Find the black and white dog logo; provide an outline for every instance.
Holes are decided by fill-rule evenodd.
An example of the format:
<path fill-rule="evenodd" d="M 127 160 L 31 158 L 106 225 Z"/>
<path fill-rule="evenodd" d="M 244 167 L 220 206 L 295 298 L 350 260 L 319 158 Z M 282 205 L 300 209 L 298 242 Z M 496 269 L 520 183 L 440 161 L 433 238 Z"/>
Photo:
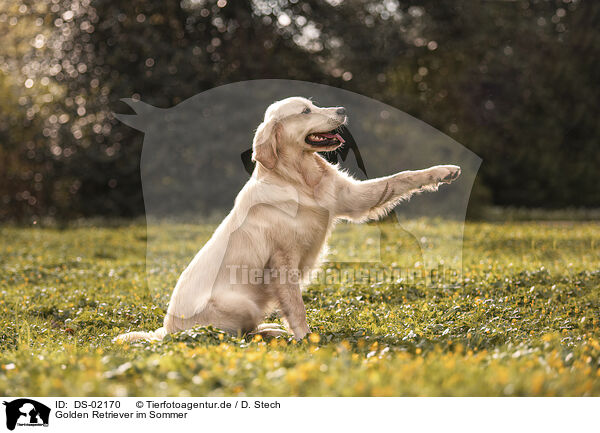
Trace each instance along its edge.
<path fill-rule="evenodd" d="M 8 402 L 2 402 L 6 407 L 6 425 L 9 430 L 14 430 L 16 426 L 48 426 L 51 409 L 45 405 L 34 400 L 25 398 L 21 398 Z"/>

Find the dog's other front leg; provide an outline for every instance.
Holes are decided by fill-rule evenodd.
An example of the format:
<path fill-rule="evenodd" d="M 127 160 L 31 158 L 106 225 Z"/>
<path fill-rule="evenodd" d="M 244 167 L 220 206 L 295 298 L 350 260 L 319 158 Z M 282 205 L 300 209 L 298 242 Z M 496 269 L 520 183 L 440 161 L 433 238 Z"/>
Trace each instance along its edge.
<path fill-rule="evenodd" d="M 460 167 L 452 165 L 443 165 L 421 170 L 400 172 L 395 175 L 363 181 L 350 178 L 346 179 L 337 186 L 336 208 L 335 212 L 336 216 L 358 222 L 370 219 L 376 219 L 383 216 L 392 209 L 401 201 L 409 198 L 415 193 L 426 190 L 435 190 L 442 183 L 450 183 L 460 176 Z"/>
<path fill-rule="evenodd" d="M 279 284 L 277 288 L 277 297 L 282 314 L 290 329 L 295 339 L 299 340 L 305 337 L 310 331 L 307 322 L 305 305 L 302 298 L 300 286 L 297 284 Z"/>
<path fill-rule="evenodd" d="M 284 319 L 287 323 L 294 337 L 299 340 L 303 338 L 310 332 L 307 322 L 306 311 L 302 296 L 300 285 L 301 274 L 299 270 L 290 266 L 290 260 L 282 254 L 275 254 L 270 261 L 272 273 L 268 288 L 274 295 L 278 303 Z"/>

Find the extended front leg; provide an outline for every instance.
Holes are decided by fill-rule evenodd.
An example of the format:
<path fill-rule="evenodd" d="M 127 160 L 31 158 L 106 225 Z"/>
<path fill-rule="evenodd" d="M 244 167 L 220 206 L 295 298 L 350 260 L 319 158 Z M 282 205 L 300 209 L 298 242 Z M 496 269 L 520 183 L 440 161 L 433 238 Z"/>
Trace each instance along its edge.
<path fill-rule="evenodd" d="M 346 179 L 337 187 L 336 217 L 346 218 L 355 221 L 363 221 L 369 219 L 376 219 L 384 215 L 401 201 L 410 198 L 414 193 L 426 190 L 435 190 L 442 183 L 452 183 L 461 173 L 460 167 L 452 165 L 442 165 L 422 170 L 401 172 L 394 175 L 365 181 L 360 181 L 353 179 Z"/>

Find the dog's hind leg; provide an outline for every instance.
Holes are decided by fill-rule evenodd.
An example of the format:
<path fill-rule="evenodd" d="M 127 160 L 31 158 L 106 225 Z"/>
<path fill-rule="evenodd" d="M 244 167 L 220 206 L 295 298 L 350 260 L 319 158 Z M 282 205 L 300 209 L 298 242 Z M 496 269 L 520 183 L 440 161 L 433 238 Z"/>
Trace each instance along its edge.
<path fill-rule="evenodd" d="M 255 330 L 260 322 L 263 318 L 263 313 L 256 303 L 244 295 L 228 290 L 214 295 L 208 302 L 203 310 L 192 317 L 188 319 L 181 319 L 174 317 L 170 320 L 172 326 L 178 330 L 188 329 L 194 326 L 206 326 L 211 325 L 234 335 L 240 336 Z"/>
<path fill-rule="evenodd" d="M 256 303 L 244 296 L 228 290 L 210 299 L 202 311 L 189 318 L 181 317 L 168 312 L 166 316 L 163 327 L 151 332 L 132 332 L 118 336 L 115 340 L 121 342 L 130 342 L 143 339 L 148 340 L 162 340 L 166 334 L 185 330 L 198 326 L 206 326 L 211 325 L 238 337 L 255 330 L 264 316 Z"/>
<path fill-rule="evenodd" d="M 131 332 L 117 336 L 113 341 L 121 343 L 130 342 L 140 340 L 144 340 L 157 341 L 161 340 L 165 337 L 168 332 L 163 326 L 154 331 L 146 332 L 141 332 L 137 331 Z"/>
<path fill-rule="evenodd" d="M 273 337 L 286 336 L 290 334 L 285 327 L 280 324 L 276 323 L 261 323 L 250 335 L 254 335 L 258 334 L 264 337 Z"/>

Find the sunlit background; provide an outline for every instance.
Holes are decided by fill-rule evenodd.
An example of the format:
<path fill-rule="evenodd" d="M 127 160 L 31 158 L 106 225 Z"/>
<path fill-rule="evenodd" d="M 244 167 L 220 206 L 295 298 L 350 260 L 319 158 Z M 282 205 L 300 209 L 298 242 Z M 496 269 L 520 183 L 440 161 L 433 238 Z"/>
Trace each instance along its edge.
<path fill-rule="evenodd" d="M 470 204 L 470 216 L 477 217 L 489 206 L 539 208 L 600 207 L 598 180 L 600 124 L 598 120 L 600 37 L 600 4 L 589 1 L 375 1 L 220 1 L 184 0 L 180 2 L 85 0 L 20 1 L 0 0 L 0 220 L 32 222 L 46 219 L 65 220 L 83 216 L 137 216 L 144 212 L 139 166 L 143 134 L 117 121 L 112 114 L 132 112 L 120 99 L 131 97 L 165 109 L 216 86 L 243 80 L 273 78 L 296 79 L 335 86 L 374 98 L 419 118 L 458 141 L 483 159 Z"/>

